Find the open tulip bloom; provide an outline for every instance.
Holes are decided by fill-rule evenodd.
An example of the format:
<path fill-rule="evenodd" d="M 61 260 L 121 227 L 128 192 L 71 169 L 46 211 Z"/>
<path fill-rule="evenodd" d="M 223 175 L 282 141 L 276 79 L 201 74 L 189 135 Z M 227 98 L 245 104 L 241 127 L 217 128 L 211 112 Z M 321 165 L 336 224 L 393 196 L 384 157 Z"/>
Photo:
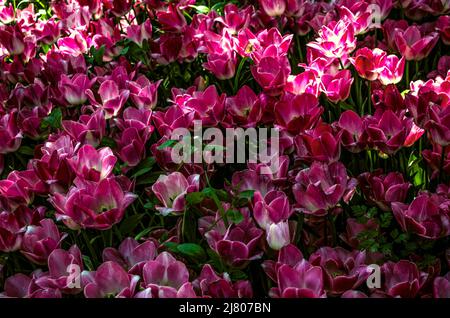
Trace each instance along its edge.
<path fill-rule="evenodd" d="M 281 0 L 221 1 L 80 0 L 23 2 L 0 0 L 0 298 L 199 298 L 450 298 L 450 45 L 450 1 L 440 0 L 285 1 Z"/>

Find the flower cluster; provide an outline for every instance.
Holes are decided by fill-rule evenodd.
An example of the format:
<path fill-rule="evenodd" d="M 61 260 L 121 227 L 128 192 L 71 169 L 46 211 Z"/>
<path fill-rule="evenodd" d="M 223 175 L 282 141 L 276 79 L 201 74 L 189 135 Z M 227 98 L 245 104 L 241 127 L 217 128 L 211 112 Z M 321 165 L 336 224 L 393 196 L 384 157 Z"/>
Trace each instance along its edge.
<path fill-rule="evenodd" d="M 230 1 L 76 0 L 28 2 L 0 0 L 0 297 L 55 298 L 77 295 L 88 298 L 265 297 L 363 298 L 374 297 L 450 297 L 450 55 L 450 3 L 444 0 L 297 1 L 277 0 Z M 197 123 L 217 131 L 271 128 L 279 134 L 276 170 L 268 174 L 265 163 L 249 161 L 245 163 L 202 161 L 177 162 L 171 153 L 182 139 L 171 138 L 179 128 L 194 132 Z M 190 155 L 200 153 L 199 146 L 212 147 L 207 141 L 195 140 Z M 367 283 L 377 273 L 379 285 Z M 212 158 L 219 148 L 214 148 L 207 155 Z"/>

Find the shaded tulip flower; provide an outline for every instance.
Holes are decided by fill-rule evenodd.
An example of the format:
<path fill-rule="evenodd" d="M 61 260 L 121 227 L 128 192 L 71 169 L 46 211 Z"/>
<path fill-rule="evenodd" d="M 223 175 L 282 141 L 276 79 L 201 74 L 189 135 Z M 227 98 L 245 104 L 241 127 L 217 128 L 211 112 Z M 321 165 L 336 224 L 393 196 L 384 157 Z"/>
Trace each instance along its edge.
<path fill-rule="evenodd" d="M 199 186 L 200 176 L 197 174 L 191 175 L 187 178 L 179 172 L 174 172 L 168 175 L 160 175 L 158 179 L 152 187 L 152 191 L 163 205 L 164 206 L 156 206 L 157 210 L 163 215 L 166 216 L 171 213 L 184 211 L 185 205 L 185 197 L 187 193 L 199 191 Z"/>
<path fill-rule="evenodd" d="M 33 202 L 35 195 L 47 193 L 48 190 L 46 184 L 43 183 L 32 169 L 20 171 L 15 170 L 10 173 L 6 179 L 0 180 L 0 206 L 13 210 L 22 205 L 28 206 Z"/>
<path fill-rule="evenodd" d="M 68 251 L 61 249 L 56 249 L 52 251 L 48 258 L 48 264 L 49 270 L 48 274 L 37 279 L 36 284 L 42 288 L 54 289 L 59 290 L 65 294 L 77 294 L 82 291 L 81 280 L 81 272 L 83 269 L 83 264 L 81 252 L 77 246 L 73 245 Z"/>
<path fill-rule="evenodd" d="M 7 253 L 16 251 L 21 247 L 23 234 L 25 230 L 25 225 L 22 221 L 16 214 L 11 212 L 4 211 L 0 213 L 0 251 Z"/>
<path fill-rule="evenodd" d="M 41 270 L 35 270 L 31 275 L 31 277 L 21 273 L 16 274 L 7 278 L 4 284 L 4 292 L 0 294 L 0 298 L 61 298 L 62 296 L 60 291 L 56 289 L 46 289 L 41 288 L 36 284 L 36 280 L 45 275 Z"/>
<path fill-rule="evenodd" d="M 99 145 L 102 139 L 105 134 L 106 126 L 106 122 L 104 114 L 102 110 L 98 110 L 91 115 L 81 115 L 77 121 L 67 120 L 62 120 L 62 126 L 64 130 L 70 137 L 79 142 L 83 144 L 87 143 L 95 147 Z"/>
<path fill-rule="evenodd" d="M 236 124 L 245 128 L 250 127 L 255 127 L 257 123 L 261 120 L 262 114 L 262 105 L 263 103 L 250 87 L 243 85 L 239 90 L 235 96 L 231 97 L 227 97 L 225 104 L 226 111 L 231 117 L 231 121 Z"/>
<path fill-rule="evenodd" d="M 323 275 L 321 267 L 312 265 L 304 259 L 294 266 L 292 266 L 285 264 L 280 266 L 277 271 L 277 279 L 278 287 L 272 288 L 269 292 L 269 296 L 277 298 L 325 298 L 326 296 L 324 289 Z"/>
<path fill-rule="evenodd" d="M 56 191 L 61 192 L 67 190 L 75 177 L 75 175 L 68 162 L 68 159 L 74 155 L 75 149 L 74 143 L 70 137 L 66 135 L 57 136 L 49 137 L 48 141 L 38 150 L 42 154 L 39 159 L 35 159 L 30 162 L 34 170 L 38 177 L 49 185 L 51 194 Z"/>
<path fill-rule="evenodd" d="M 351 152 L 356 153 L 361 152 L 365 147 L 367 138 L 365 133 L 363 120 L 354 111 L 348 110 L 341 114 L 339 121 L 337 122 L 337 126 L 340 130 L 339 134 L 341 143 L 345 148 Z"/>
<path fill-rule="evenodd" d="M 387 111 L 377 113 L 372 117 L 366 118 L 367 124 L 367 133 L 369 138 L 369 142 L 373 143 L 376 148 L 385 154 L 392 155 L 396 153 L 400 148 L 414 143 L 423 133 L 423 131 L 418 134 L 413 129 L 414 122 L 409 118 L 395 114 L 392 110 L 385 110 Z M 408 136 L 412 133 L 414 137 L 412 140 Z"/>
<path fill-rule="evenodd" d="M 424 272 L 420 272 L 415 264 L 406 260 L 402 260 L 397 263 L 389 262 L 383 264 L 381 269 L 384 276 L 384 280 L 385 290 L 388 295 L 392 297 L 411 298 L 416 296 L 426 281 L 428 275 Z"/>
<path fill-rule="evenodd" d="M 317 122 L 324 109 L 319 104 L 318 99 L 313 95 L 305 93 L 297 96 L 292 95 L 286 96 L 279 102 L 275 106 L 275 115 L 277 124 L 281 127 L 285 129 L 290 133 L 295 135 L 302 131 L 312 128 Z"/>
<path fill-rule="evenodd" d="M 328 124 L 320 123 L 313 129 L 302 132 L 294 138 L 294 143 L 297 155 L 300 160 L 310 163 L 314 161 L 327 162 L 333 162 L 338 161 L 340 154 L 340 143 L 339 136 L 336 138 L 332 128 Z"/>
<path fill-rule="evenodd" d="M 362 242 L 361 233 L 371 231 L 377 231 L 378 233 L 379 225 L 375 219 L 370 219 L 366 221 L 368 222 L 362 223 L 358 222 L 358 220 L 353 218 L 348 218 L 346 222 L 346 232 L 340 236 L 343 241 L 350 246 L 355 249 L 359 248 Z"/>
<path fill-rule="evenodd" d="M 442 154 L 443 150 L 442 147 L 434 143 L 432 149 L 427 149 L 422 151 L 422 155 L 425 160 L 432 170 L 433 172 L 431 179 L 437 178 L 442 168 L 443 173 L 450 174 L 450 147 L 446 147 L 444 151 L 444 155 L 442 158 Z"/>
<path fill-rule="evenodd" d="M 444 44 L 449 45 L 450 45 L 450 16 L 448 15 L 446 16 L 440 16 L 437 21 L 436 25 L 436 29 L 440 31 L 441 37 L 442 40 Z"/>
<path fill-rule="evenodd" d="M 131 298 L 134 296 L 137 284 L 139 280 L 139 276 L 131 275 L 126 272 L 121 266 L 111 261 L 109 261 L 100 265 L 95 272 L 83 272 L 82 274 L 83 280 L 86 284 L 84 288 L 84 294 L 86 298 L 107 298 L 111 297 L 118 298 Z"/>
<path fill-rule="evenodd" d="M 86 102 L 87 100 L 86 90 L 91 88 L 96 80 L 94 79 L 90 80 L 85 74 L 76 74 L 70 78 L 63 73 L 60 80 L 58 83 L 58 87 L 60 92 L 69 105 L 75 106 L 76 105 L 80 105 Z"/>
<path fill-rule="evenodd" d="M 346 203 L 350 200 L 355 190 L 356 180 L 348 177 L 345 166 L 339 162 L 328 164 L 313 162 L 310 168 L 305 169 L 299 172 L 295 179 L 295 183 L 293 187 L 294 196 L 297 202 L 299 211 L 308 214 L 312 214 L 318 216 L 325 216 L 332 208 L 336 207 L 342 198 Z"/>
<path fill-rule="evenodd" d="M 137 293 L 136 298 L 191 298 L 196 296 L 192 286 L 189 280 L 189 273 L 185 265 L 181 262 L 176 260 L 172 255 L 167 252 L 162 252 L 153 260 L 147 261 L 143 267 L 143 274 L 142 274 L 144 290 Z"/>
<path fill-rule="evenodd" d="M 16 151 L 20 146 L 22 138 L 22 134 L 17 124 L 17 116 L 15 112 L 4 114 L 4 115 L 0 117 L 0 155 L 5 154 Z"/>
<path fill-rule="evenodd" d="M 22 254 L 35 264 L 46 264 L 49 256 L 51 252 L 59 247 L 62 240 L 68 235 L 64 233 L 61 234 L 52 219 L 44 219 L 39 222 L 39 225 L 29 225 L 24 233 L 21 248 Z"/>
<path fill-rule="evenodd" d="M 112 261 L 120 265 L 125 269 L 131 274 L 138 275 L 142 275 L 142 269 L 146 261 L 154 260 L 157 254 L 157 248 L 154 242 L 150 241 L 146 241 L 140 244 L 131 237 L 124 239 L 117 249 L 109 247 L 103 250 L 103 262 Z"/>
<path fill-rule="evenodd" d="M 441 106 L 431 104 L 428 109 L 429 119 L 426 123 L 424 127 L 430 134 L 433 141 L 438 144 L 444 147 L 450 145 L 450 107 L 439 107 Z"/>
<path fill-rule="evenodd" d="M 87 181 L 83 182 L 78 182 L 75 186 L 71 187 L 67 194 L 56 193 L 49 199 L 57 211 L 57 219 L 63 221 L 70 229 L 89 228 L 93 228 L 101 230 L 105 230 L 110 228 L 121 220 L 125 212 L 126 207 L 134 201 L 136 195 L 124 191 L 121 186 L 115 179 L 104 179 L 97 183 Z"/>
<path fill-rule="evenodd" d="M 442 198 L 435 194 L 431 194 L 422 193 L 414 199 L 410 205 L 398 202 L 394 202 L 391 204 L 393 213 L 397 221 L 404 231 L 410 231 L 424 238 L 436 239 L 450 235 L 450 216 L 445 208 L 445 202 L 443 205 Z"/>
<path fill-rule="evenodd" d="M 445 276 L 441 277 L 437 277 L 434 279 L 433 286 L 433 297 L 438 298 L 450 298 L 450 274 L 447 273 Z"/>
<path fill-rule="evenodd" d="M 107 147 L 96 150 L 93 146 L 87 144 L 82 146 L 74 156 L 68 160 L 69 164 L 77 175 L 77 176 L 83 180 L 88 180 L 97 182 L 110 176 L 117 160 L 110 148 Z"/>
<path fill-rule="evenodd" d="M 427 35 L 422 34 L 421 30 L 417 26 L 413 25 L 414 26 L 410 26 L 405 30 L 397 30 L 395 37 L 395 43 L 401 55 L 405 57 L 407 61 L 416 60 L 414 61 L 419 61 L 423 59 L 429 55 L 431 51 L 434 47 L 439 39 L 438 33 L 434 32 Z"/>
<path fill-rule="evenodd" d="M 324 283 L 327 290 L 334 295 L 339 295 L 347 291 L 358 288 L 368 277 L 369 273 L 365 264 L 366 256 L 365 252 L 355 251 L 350 252 L 340 247 L 333 248 L 329 247 L 322 247 L 310 256 L 309 260 L 312 265 L 321 267 L 324 273 Z"/>
<path fill-rule="evenodd" d="M 386 175 L 381 174 L 381 171 L 377 171 L 373 173 L 362 173 L 358 178 L 359 184 L 367 200 L 375 204 L 384 211 L 390 211 L 390 204 L 393 202 L 405 202 L 409 187 L 410 189 L 411 184 L 405 181 L 402 174 L 397 172 L 391 172 Z"/>
<path fill-rule="evenodd" d="M 193 283 L 194 288 L 200 290 L 201 296 L 205 297 L 220 298 L 249 298 L 253 297 L 253 292 L 251 284 L 248 280 L 241 280 L 233 282 L 227 273 L 222 274 L 220 277 L 209 264 L 205 264 L 200 274 Z"/>
<path fill-rule="evenodd" d="M 253 224 L 248 221 L 244 221 L 235 226 L 232 225 L 228 228 L 223 236 L 217 233 L 213 230 L 209 231 L 205 235 L 211 248 L 216 251 L 223 260 L 228 264 L 234 267 L 244 267 L 249 261 L 258 259 L 262 256 L 262 252 L 258 249 L 263 232 L 261 229 L 256 228 Z"/>

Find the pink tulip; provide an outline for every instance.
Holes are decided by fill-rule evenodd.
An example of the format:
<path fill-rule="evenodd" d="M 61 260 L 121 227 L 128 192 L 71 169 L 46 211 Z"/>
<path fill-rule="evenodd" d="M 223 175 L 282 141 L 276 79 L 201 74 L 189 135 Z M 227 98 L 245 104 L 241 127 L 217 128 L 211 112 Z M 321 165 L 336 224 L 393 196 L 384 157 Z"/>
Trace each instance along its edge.
<path fill-rule="evenodd" d="M 87 181 L 83 182 L 78 182 L 75 186 L 71 187 L 67 194 L 56 193 L 49 199 L 58 212 L 57 219 L 63 221 L 70 229 L 87 228 L 93 228 L 101 230 L 105 230 L 110 228 L 121 220 L 125 212 L 126 207 L 134 201 L 136 195 L 125 191 L 114 178 L 104 179 L 97 183 Z"/>
<path fill-rule="evenodd" d="M 214 249 L 226 263 L 234 267 L 244 267 L 249 261 L 258 259 L 262 256 L 262 252 L 259 251 L 258 245 L 263 234 L 263 230 L 256 228 L 250 221 L 244 221 L 235 226 L 230 226 L 226 231 L 223 236 L 218 233 L 214 230 L 209 231 L 205 235 L 212 249 Z"/>
<path fill-rule="evenodd" d="M 403 57 L 399 60 L 397 56 L 393 55 L 390 55 L 385 58 L 384 62 L 384 66 L 379 74 L 379 80 L 383 85 L 396 84 L 400 82 L 403 76 L 404 69 L 405 65 L 405 58 Z"/>
<path fill-rule="evenodd" d="M 69 105 L 79 105 L 85 103 L 87 100 L 87 96 L 85 92 L 86 90 L 91 88 L 95 81 L 95 79 L 90 80 L 86 75 L 82 74 L 76 74 L 71 78 L 63 74 L 58 84 L 59 90 Z"/>
<path fill-rule="evenodd" d="M 350 21 L 341 20 L 337 22 L 333 21 L 326 25 L 324 24 L 318 32 L 319 37 L 306 45 L 320 56 L 328 58 L 334 58 L 341 59 L 345 61 L 350 53 L 356 48 L 356 41 L 354 27 Z"/>
<path fill-rule="evenodd" d="M 225 104 L 226 111 L 231 117 L 233 123 L 243 127 L 253 127 L 261 120 L 262 114 L 262 103 L 258 96 L 256 95 L 250 87 L 245 85 L 240 88 L 236 95 L 232 97 L 227 97 Z"/>
<path fill-rule="evenodd" d="M 76 275 L 81 273 L 73 272 L 72 268 L 83 270 L 83 265 L 81 252 L 77 246 L 73 245 L 68 251 L 61 249 L 56 249 L 51 252 L 48 258 L 48 263 L 49 271 L 48 275 L 41 277 L 36 280 L 36 284 L 42 288 L 55 289 L 67 294 L 77 294 L 82 291 L 81 282 L 81 275 L 77 277 Z M 78 281 L 80 282 L 80 287 L 71 285 Z"/>
<path fill-rule="evenodd" d="M 343 70 L 334 75 L 324 74 L 321 78 L 322 90 L 328 98 L 331 101 L 335 103 L 346 100 L 349 96 L 352 83 L 353 83 L 353 79 L 349 70 Z"/>
<path fill-rule="evenodd" d="M 436 27 L 440 32 L 443 43 L 447 45 L 450 45 L 450 16 L 446 15 L 448 16 L 440 16 L 437 21 L 436 26 Z"/>
<path fill-rule="evenodd" d="M 53 250 L 59 248 L 61 241 L 65 238 L 67 234 L 60 234 L 58 229 L 52 219 L 44 219 L 40 221 L 39 225 L 29 225 L 24 233 L 22 242 L 21 251 L 31 262 L 42 265 L 47 263 L 48 257 Z"/>
<path fill-rule="evenodd" d="M 355 58 L 349 59 L 355 67 L 361 77 L 371 81 L 378 79 L 379 75 L 382 70 L 384 65 L 384 61 L 386 57 L 386 53 L 380 49 L 376 48 L 373 51 L 368 48 L 363 48 L 356 51 Z"/>
<path fill-rule="evenodd" d="M 167 7 L 166 11 L 161 11 L 157 12 L 157 16 L 158 22 L 162 25 L 162 29 L 166 31 L 175 32 L 181 33 L 187 24 L 186 20 L 182 12 L 178 6 L 172 3 L 170 3 Z"/>
<path fill-rule="evenodd" d="M 208 32 L 204 34 L 205 47 L 204 52 L 207 53 L 207 62 L 203 64 L 204 68 L 210 71 L 220 80 L 225 80 L 234 77 L 236 69 L 237 60 L 232 36 L 228 31 L 224 30 L 222 34 L 217 34 L 212 32 Z"/>
<path fill-rule="evenodd" d="M 284 13 L 286 9 L 286 1 L 284 0 L 259 0 L 259 2 L 261 6 L 264 11 L 268 16 L 273 17 L 282 16 Z"/>
<path fill-rule="evenodd" d="M 320 216 L 324 216 L 333 208 L 338 204 L 341 199 L 348 203 L 355 190 L 355 180 L 348 177 L 345 167 L 342 163 L 338 162 L 327 164 L 317 162 L 313 162 L 310 168 L 305 169 L 299 172 L 295 179 L 296 183 L 293 187 L 293 192 L 298 205 L 299 210 L 304 213 Z"/>
<path fill-rule="evenodd" d="M 287 57 L 276 57 L 268 56 L 262 58 L 257 64 L 251 67 L 251 71 L 254 78 L 257 82 L 264 90 L 268 94 L 272 96 L 276 96 L 280 95 L 283 90 L 286 83 L 291 70 Z"/>
<path fill-rule="evenodd" d="M 195 293 L 192 286 L 189 282 L 189 273 L 185 265 L 181 262 L 176 260 L 172 255 L 167 252 L 164 252 L 157 256 L 155 260 L 151 260 L 146 262 L 143 268 L 143 287 L 146 288 L 135 296 L 138 298 L 178 298 L 195 297 Z"/>
<path fill-rule="evenodd" d="M 450 274 L 446 273 L 448 274 L 442 277 L 437 277 L 434 279 L 433 286 L 433 297 L 438 298 L 450 298 Z"/>
<path fill-rule="evenodd" d="M 420 272 L 415 264 L 406 260 L 402 260 L 397 263 L 389 262 L 385 263 L 382 267 L 382 273 L 384 274 L 385 282 L 385 290 L 389 296 L 394 297 L 410 298 L 415 297 L 422 287 L 427 277 L 427 273 Z"/>
<path fill-rule="evenodd" d="M 255 192 L 253 200 L 254 204 L 253 215 L 258 224 L 262 229 L 266 229 L 270 224 L 277 223 L 288 220 L 291 215 L 293 211 L 290 206 L 289 201 L 285 193 L 280 191 L 272 190 L 263 197 L 259 192 Z"/>
<path fill-rule="evenodd" d="M 315 96 L 305 93 L 297 96 L 289 95 L 285 95 L 283 99 L 275 105 L 275 115 L 277 124 L 292 134 L 297 134 L 302 131 L 312 128 L 317 122 L 323 110 Z"/>
<path fill-rule="evenodd" d="M 5 26 L 0 27 L 0 44 L 7 50 L 10 55 L 19 55 L 23 53 L 25 49 L 24 36 L 21 31 L 19 25 L 13 26 Z"/>
<path fill-rule="evenodd" d="M 174 212 L 180 212 L 184 211 L 185 205 L 185 195 L 191 192 L 195 192 L 199 190 L 199 186 L 200 176 L 196 174 L 190 176 L 186 179 L 180 172 L 174 172 L 168 175 L 160 175 L 157 181 L 152 185 L 152 190 L 163 206 L 156 206 L 157 210 L 164 216 Z"/>
<path fill-rule="evenodd" d="M 156 105 L 158 96 L 157 91 L 161 81 L 158 81 L 152 84 L 146 77 L 142 75 L 136 81 L 132 81 L 128 82 L 130 94 L 131 99 L 136 106 L 140 109 L 153 109 Z"/>
<path fill-rule="evenodd" d="M 237 34 L 241 30 L 246 30 L 250 22 L 250 19 L 254 9 L 253 7 L 249 6 L 242 8 L 233 3 L 229 3 L 224 6 L 223 11 L 223 16 L 219 16 L 214 20 L 223 24 L 225 28 L 233 34 Z"/>
<path fill-rule="evenodd" d="M 100 265 L 98 269 L 94 272 L 89 273 L 83 272 L 83 279 L 86 283 L 84 290 L 84 294 L 86 298 L 103 298 L 112 296 L 116 298 L 131 298 L 134 296 L 136 287 L 139 280 L 139 276 L 131 275 L 126 272 L 121 266 L 111 261 L 109 261 Z"/>
<path fill-rule="evenodd" d="M 243 280 L 232 282 L 226 273 L 219 276 L 209 264 L 205 264 L 202 269 L 201 273 L 193 283 L 194 286 L 201 291 L 201 295 L 204 297 L 223 298 L 250 298 L 253 296 L 253 292 L 252 287 L 249 281 Z"/>
<path fill-rule="evenodd" d="M 322 267 L 324 274 L 324 283 L 327 289 L 331 294 L 338 295 L 350 290 L 358 288 L 368 277 L 369 273 L 365 264 L 366 256 L 365 252 L 354 251 L 350 252 L 340 247 L 335 248 L 327 247 L 322 247 L 310 256 L 309 261 L 313 265 Z"/>
<path fill-rule="evenodd" d="M 125 269 L 131 274 L 138 275 L 142 275 L 142 269 L 146 262 L 155 259 L 157 252 L 157 248 L 155 244 L 151 241 L 146 241 L 140 244 L 132 238 L 127 238 L 123 240 L 118 249 L 112 248 L 110 247 L 103 250 L 103 262 L 112 261 L 120 265 Z"/>
<path fill-rule="evenodd" d="M 4 292 L 0 294 L 0 298 L 61 298 L 62 296 L 60 291 L 56 289 L 46 289 L 41 288 L 36 284 L 36 280 L 45 275 L 41 270 L 35 270 L 31 275 L 31 277 L 21 273 L 16 274 L 7 278 L 4 285 Z"/>
<path fill-rule="evenodd" d="M 128 38 L 142 47 L 144 41 L 151 39 L 152 33 L 152 25 L 150 19 L 147 19 L 145 22 L 139 25 L 132 25 L 128 26 L 127 30 L 126 30 Z"/>
<path fill-rule="evenodd" d="M 106 124 L 104 112 L 102 110 L 98 110 L 91 115 L 81 115 L 77 121 L 65 120 L 62 121 L 62 125 L 64 130 L 70 137 L 79 142 L 89 144 L 95 147 L 99 145 L 102 139 L 105 134 Z"/>
<path fill-rule="evenodd" d="M 67 190 L 68 187 L 72 182 L 75 176 L 68 162 L 68 158 L 72 157 L 75 151 L 74 143 L 70 137 L 66 135 L 56 136 L 49 137 L 48 141 L 40 148 L 41 157 L 30 161 L 36 174 L 41 180 L 50 185 L 50 192 Z"/>
<path fill-rule="evenodd" d="M 337 124 L 340 130 L 339 134 L 342 144 L 345 148 L 351 152 L 356 153 L 361 152 L 365 148 L 367 136 L 364 130 L 364 124 L 362 119 L 354 112 L 349 109 L 341 114 L 340 118 Z"/>
<path fill-rule="evenodd" d="M 159 111 L 153 113 L 153 120 L 156 128 L 160 134 L 169 137 L 171 136 L 173 130 L 179 128 L 190 128 L 192 125 L 195 113 L 193 112 L 183 112 L 182 108 L 177 105 L 173 105 L 168 108 L 165 112 Z"/>
<path fill-rule="evenodd" d="M 437 33 L 434 32 L 427 35 L 422 34 L 421 30 L 416 26 L 410 26 L 404 31 L 398 29 L 395 38 L 395 42 L 398 49 L 402 56 L 403 56 L 409 61 L 413 60 L 418 61 L 423 59 L 428 56 L 436 44 L 439 38 Z"/>
<path fill-rule="evenodd" d="M 302 260 L 294 266 L 286 265 L 281 265 L 277 271 L 277 277 L 278 287 L 270 289 L 269 293 L 272 297 L 291 298 L 323 298 L 327 296 L 323 288 L 323 275 L 321 267 L 312 265 L 305 260 Z"/>
<path fill-rule="evenodd" d="M 105 118 L 108 119 L 117 116 L 129 97 L 130 91 L 124 89 L 120 89 L 116 82 L 112 80 L 105 80 L 100 86 L 98 92 L 102 102 L 102 104 L 98 103 L 95 98 L 92 91 L 90 89 L 86 90 L 86 94 L 89 98 L 92 103 L 105 111 Z"/>
<path fill-rule="evenodd" d="M 336 138 L 330 126 L 321 122 L 314 128 L 301 133 L 294 138 L 294 144 L 296 149 L 296 153 L 299 159 L 306 162 L 311 163 L 314 161 L 327 162 L 333 162 L 338 161 L 340 154 L 340 142 L 339 138 Z"/>
<path fill-rule="evenodd" d="M 380 170 L 373 173 L 363 173 L 358 178 L 360 187 L 365 195 L 366 199 L 370 202 L 375 203 L 381 209 L 385 211 L 390 211 L 390 203 L 395 202 L 405 202 L 411 184 L 405 181 L 402 174 L 396 172 L 392 172 L 386 175 L 382 175 Z"/>
<path fill-rule="evenodd" d="M 4 24 L 6 25 L 14 21 L 15 16 L 14 12 L 14 8 L 12 4 L 10 3 L 7 7 L 6 4 L 0 6 L 0 21 Z"/>
<path fill-rule="evenodd" d="M 80 179 L 97 182 L 110 176 L 117 160 L 110 148 L 107 147 L 97 150 L 89 144 L 83 146 L 78 150 L 77 154 L 68 160 L 69 164 Z"/>
<path fill-rule="evenodd" d="M 374 116 L 367 118 L 367 133 L 369 138 L 369 142 L 373 143 L 376 148 L 386 154 L 393 155 L 403 146 L 414 143 L 415 140 L 408 140 L 408 137 L 411 133 L 413 126 L 413 121 L 409 118 L 397 115 L 392 110 L 387 110 L 383 112 L 376 112 Z M 422 135 L 420 134 L 416 134 L 414 133 L 416 140 Z"/>
<path fill-rule="evenodd" d="M 266 239 L 269 246 L 271 248 L 274 250 L 279 250 L 285 246 L 289 245 L 291 241 L 290 231 L 289 226 L 289 221 L 284 221 L 282 222 L 269 224 L 265 229 L 266 231 Z"/>
<path fill-rule="evenodd" d="M 22 134 L 17 126 L 17 116 L 15 112 L 11 112 L 4 115 L 0 117 L 0 155 L 16 151 L 20 146 L 22 138 Z"/>
<path fill-rule="evenodd" d="M 436 239 L 440 237 L 444 237 L 450 235 L 450 217 L 442 206 L 444 199 L 435 194 L 429 195 L 431 194 L 422 193 L 414 199 L 412 203 L 409 205 L 399 202 L 394 202 L 391 204 L 393 213 L 397 221 L 404 231 L 410 231 L 422 237 L 427 238 Z"/>
<path fill-rule="evenodd" d="M 219 95 L 215 86 L 211 85 L 203 91 L 193 91 L 192 94 L 185 94 L 181 96 L 180 95 L 176 96 L 176 102 L 186 113 L 193 111 L 195 114 L 195 119 L 201 120 L 203 126 L 215 126 L 223 119 L 225 114 L 224 111 L 225 94 Z"/>

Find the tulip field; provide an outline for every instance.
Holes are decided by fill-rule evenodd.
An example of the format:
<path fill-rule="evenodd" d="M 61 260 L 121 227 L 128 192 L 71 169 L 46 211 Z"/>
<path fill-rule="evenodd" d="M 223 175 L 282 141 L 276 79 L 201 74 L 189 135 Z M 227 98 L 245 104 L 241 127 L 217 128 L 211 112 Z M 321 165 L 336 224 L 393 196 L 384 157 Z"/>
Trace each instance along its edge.
<path fill-rule="evenodd" d="M 450 0 L 321 0 L 175 1 L 148 0 L 0 0 L 0 298 L 450 298 Z"/>

